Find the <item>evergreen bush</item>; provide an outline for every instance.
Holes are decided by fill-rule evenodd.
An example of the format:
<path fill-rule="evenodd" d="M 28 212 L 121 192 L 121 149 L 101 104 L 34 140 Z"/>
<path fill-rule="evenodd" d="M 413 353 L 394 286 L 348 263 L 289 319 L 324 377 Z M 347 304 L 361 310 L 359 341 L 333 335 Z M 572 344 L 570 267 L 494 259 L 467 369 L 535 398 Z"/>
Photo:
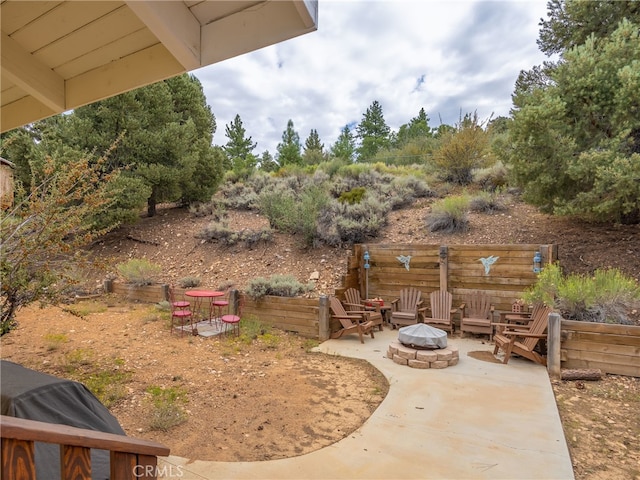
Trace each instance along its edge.
<path fill-rule="evenodd" d="M 117 264 L 116 268 L 119 274 L 125 281 L 127 283 L 137 286 L 144 286 L 153 284 L 156 278 L 162 270 L 161 266 L 153 263 L 148 260 L 143 258 L 144 259 L 131 259 L 125 262 Z"/>
<path fill-rule="evenodd" d="M 313 290 L 315 286 L 312 282 L 305 285 L 301 283 L 292 275 L 283 275 L 275 274 L 268 278 L 258 277 L 250 280 L 245 290 L 246 294 L 253 299 L 257 300 L 267 295 L 287 297 L 295 297 Z"/>
<path fill-rule="evenodd" d="M 469 199 L 465 196 L 450 196 L 439 201 L 433 204 L 432 211 L 426 216 L 426 226 L 430 232 L 435 232 L 439 231 L 450 234 L 468 231 L 469 227 L 468 215 L 467 214 L 469 207 Z"/>

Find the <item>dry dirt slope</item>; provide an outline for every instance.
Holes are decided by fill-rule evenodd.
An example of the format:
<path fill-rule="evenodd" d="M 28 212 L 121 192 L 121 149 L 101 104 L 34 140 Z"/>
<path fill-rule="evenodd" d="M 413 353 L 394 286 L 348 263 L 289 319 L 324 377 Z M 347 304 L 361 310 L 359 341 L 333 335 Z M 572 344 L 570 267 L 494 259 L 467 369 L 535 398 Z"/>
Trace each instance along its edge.
<path fill-rule="evenodd" d="M 160 210 L 158 215 L 152 218 L 144 218 L 137 224 L 111 233 L 93 246 L 92 252 L 111 266 L 131 258 L 147 258 L 163 266 L 162 281 L 173 282 L 188 276 L 200 277 L 203 285 L 214 287 L 231 284 L 242 288 L 249 279 L 260 276 L 267 277 L 273 274 L 294 274 L 301 282 L 307 282 L 314 271 L 320 274 L 316 293 L 330 293 L 337 287 L 346 267 L 346 258 L 350 249 L 322 247 L 317 249 L 303 249 L 297 239 L 288 235 L 276 234 L 274 242 L 257 246 L 251 249 L 241 246 L 226 247 L 211 243 L 205 243 L 194 237 L 211 221 L 208 217 L 197 218 L 183 209 L 168 208 Z M 492 215 L 471 213 L 469 216 L 471 227 L 467 233 L 450 235 L 427 232 L 424 219 L 431 207 L 431 200 L 420 201 L 411 207 L 391 212 L 388 224 L 377 238 L 371 239 L 370 243 L 504 244 L 508 243 L 557 244 L 560 262 L 566 272 L 589 273 L 600 267 L 615 267 L 640 280 L 640 225 L 596 225 L 546 215 L 512 197 L 504 197 L 508 211 Z M 256 230 L 268 225 L 266 218 L 251 212 L 230 211 L 228 221 L 230 228 L 237 231 L 245 228 Z M 103 276 L 99 276 L 92 281 L 100 283 Z"/>

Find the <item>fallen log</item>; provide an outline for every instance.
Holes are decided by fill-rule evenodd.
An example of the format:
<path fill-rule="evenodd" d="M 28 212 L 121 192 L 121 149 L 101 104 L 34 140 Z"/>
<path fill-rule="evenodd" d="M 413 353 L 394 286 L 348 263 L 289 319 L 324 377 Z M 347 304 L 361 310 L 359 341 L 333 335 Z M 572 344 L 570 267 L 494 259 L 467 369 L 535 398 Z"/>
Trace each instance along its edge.
<path fill-rule="evenodd" d="M 564 369 L 561 373 L 561 380 L 583 380 L 596 381 L 602 379 L 602 371 L 599 369 Z"/>

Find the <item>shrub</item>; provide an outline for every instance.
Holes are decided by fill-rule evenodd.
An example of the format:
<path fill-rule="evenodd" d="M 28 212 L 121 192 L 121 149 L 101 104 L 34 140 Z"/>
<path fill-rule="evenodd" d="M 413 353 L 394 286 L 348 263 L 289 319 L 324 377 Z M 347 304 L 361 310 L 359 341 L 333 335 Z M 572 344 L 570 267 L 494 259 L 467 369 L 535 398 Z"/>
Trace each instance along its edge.
<path fill-rule="evenodd" d="M 469 206 L 471 212 L 492 214 L 496 212 L 504 211 L 508 210 L 502 202 L 497 194 L 483 191 L 474 196 L 470 199 Z"/>
<path fill-rule="evenodd" d="M 201 283 L 201 279 L 198 277 L 189 276 L 178 280 L 178 285 L 182 288 L 191 288 L 198 287 Z"/>
<path fill-rule="evenodd" d="M 472 182 L 473 178 L 472 172 L 476 169 L 484 166 L 487 156 L 489 144 L 489 135 L 483 128 L 476 114 L 468 114 L 459 122 L 455 130 L 444 135 L 440 147 L 434 152 L 433 161 L 440 171 L 442 180 L 461 185 L 466 185 Z"/>
<path fill-rule="evenodd" d="M 390 209 L 389 203 L 379 199 L 369 193 L 359 204 L 350 205 L 334 201 L 328 204 L 318 216 L 318 237 L 322 242 L 333 246 L 363 242 L 370 237 L 376 236 L 387 223 L 387 214 Z"/>
<path fill-rule="evenodd" d="M 342 203 L 347 203 L 351 205 L 356 204 L 361 202 L 364 197 L 366 193 L 366 189 L 363 187 L 355 187 L 347 192 L 343 192 L 338 198 L 338 201 Z"/>
<path fill-rule="evenodd" d="M 465 196 L 451 196 L 433 204 L 431 213 L 427 215 L 426 222 L 426 226 L 430 232 L 440 231 L 448 234 L 468 231 L 469 227 L 467 212 L 469 205 L 469 199 Z"/>
<path fill-rule="evenodd" d="M 526 289 L 523 293 L 523 298 L 525 302 L 529 304 L 541 302 L 549 306 L 554 306 L 559 287 L 562 282 L 562 272 L 559 264 L 555 263 L 546 266 L 542 269 L 535 284 Z"/>
<path fill-rule="evenodd" d="M 251 280 L 246 287 L 246 294 L 253 299 L 256 300 L 268 295 L 287 297 L 294 297 L 311 291 L 316 287 L 312 282 L 305 285 L 301 283 L 292 275 L 283 275 L 275 274 L 268 278 L 258 277 Z"/>
<path fill-rule="evenodd" d="M 297 227 L 296 200 L 293 192 L 282 188 L 275 190 L 263 191 L 259 198 L 259 208 L 262 214 L 268 218 L 271 228 L 284 232 L 290 233 L 294 233 Z"/>
<path fill-rule="evenodd" d="M 184 423 L 187 419 L 186 412 L 181 404 L 186 403 L 186 392 L 182 389 L 174 387 L 164 388 L 157 386 L 149 386 L 146 391 L 151 395 L 150 401 L 152 408 L 150 423 L 150 428 L 153 430 L 167 431 L 173 427 Z"/>
<path fill-rule="evenodd" d="M 473 172 L 473 180 L 484 190 L 492 192 L 504 187 L 508 184 L 508 172 L 502 161 L 498 161 L 491 166 L 483 169 L 478 169 Z"/>
<path fill-rule="evenodd" d="M 137 286 L 153 285 L 155 279 L 162 269 L 160 265 L 155 264 L 146 259 L 132 259 L 115 266 L 120 276 L 124 278 L 125 282 Z"/>
<path fill-rule="evenodd" d="M 226 246 L 231 246 L 243 242 L 249 248 L 251 248 L 260 242 L 270 242 L 273 238 L 273 234 L 272 230 L 268 228 L 264 228 L 258 231 L 247 229 L 243 229 L 237 232 L 229 229 L 225 223 L 212 222 L 195 236 L 208 242 L 217 241 Z"/>
<path fill-rule="evenodd" d="M 634 324 L 629 315 L 633 310 L 638 308 L 640 303 L 640 287 L 634 279 L 625 275 L 616 269 L 597 269 L 592 276 L 574 274 L 564 277 L 558 264 L 545 266 L 540 274 L 537 283 L 525 291 L 523 298 L 526 302 L 542 301 L 549 305 L 553 305 L 560 311 L 564 318 L 573 320 L 606 323 Z"/>

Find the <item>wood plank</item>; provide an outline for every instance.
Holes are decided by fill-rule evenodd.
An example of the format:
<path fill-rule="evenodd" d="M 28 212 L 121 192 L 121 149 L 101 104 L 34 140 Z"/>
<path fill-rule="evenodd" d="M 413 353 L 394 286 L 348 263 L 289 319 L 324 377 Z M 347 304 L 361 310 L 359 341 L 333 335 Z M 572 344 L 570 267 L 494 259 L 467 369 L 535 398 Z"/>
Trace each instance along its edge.
<path fill-rule="evenodd" d="M 67 479 L 74 479 L 78 478 L 82 479 L 87 478 L 91 478 L 91 449 L 78 446 L 61 445 L 61 464 L 62 478 Z"/>
<path fill-rule="evenodd" d="M 134 480 L 138 469 L 136 469 L 137 462 L 137 458 L 135 454 L 122 452 L 113 452 L 112 450 L 110 460 L 110 478 L 121 480 Z"/>
<path fill-rule="evenodd" d="M 640 357 L 636 355 L 621 355 L 591 351 L 581 350 L 567 349 L 563 343 L 561 351 L 567 360 L 571 359 L 580 360 L 591 362 L 596 362 L 605 363 L 613 365 L 622 365 L 633 366 L 640 370 Z"/>
<path fill-rule="evenodd" d="M 1 478 L 15 480 L 36 480 L 34 445 L 33 441 L 8 438 L 1 438 Z"/>
<path fill-rule="evenodd" d="M 563 357 L 562 364 L 562 368 L 580 369 L 584 368 L 595 369 L 599 369 L 606 373 L 611 374 L 640 377 L 640 368 L 636 366 L 613 364 L 606 362 L 602 362 L 591 360 L 577 359 L 571 358 L 565 360 Z"/>
<path fill-rule="evenodd" d="M 640 337 L 640 326 L 609 324 L 590 322 L 584 322 L 562 319 L 562 330 L 569 330 L 599 333 L 606 333 L 618 335 L 624 335 Z"/>
<path fill-rule="evenodd" d="M 638 350 L 637 352 L 640 356 L 640 337 L 629 335 L 612 335 L 603 333 L 568 330 L 562 330 L 562 334 L 566 336 L 566 342 L 579 342 L 587 344 L 594 343 L 592 344 L 624 345 L 634 347 Z"/>
<path fill-rule="evenodd" d="M 609 354 L 629 356 L 640 358 L 640 345 L 626 345 L 622 343 L 618 343 L 616 344 L 607 342 L 607 336 L 601 335 L 602 339 L 594 341 L 582 341 L 574 339 L 562 340 L 562 348 L 566 348 L 568 350 L 579 350 L 602 354 Z"/>

